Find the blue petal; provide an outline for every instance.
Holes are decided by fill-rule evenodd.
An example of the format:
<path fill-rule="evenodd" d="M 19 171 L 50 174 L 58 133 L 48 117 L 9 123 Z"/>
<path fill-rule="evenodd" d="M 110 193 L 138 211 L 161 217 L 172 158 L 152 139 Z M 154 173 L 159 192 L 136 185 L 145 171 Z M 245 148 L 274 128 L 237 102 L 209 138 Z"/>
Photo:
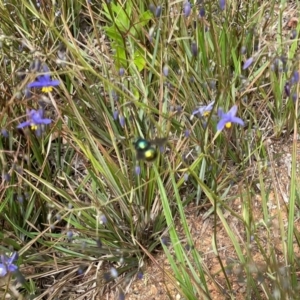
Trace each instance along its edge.
<path fill-rule="evenodd" d="M 16 252 L 14 252 L 10 258 L 8 260 L 8 264 L 12 264 L 17 258 L 18 260 L 18 253 Z"/>
<path fill-rule="evenodd" d="M 7 268 L 9 272 L 14 272 L 18 270 L 18 266 L 17 266 L 13 264 L 12 264 L 7 267 Z"/>
<path fill-rule="evenodd" d="M 221 118 L 223 118 L 225 114 L 224 113 L 223 109 L 219 108 L 218 111 L 218 116 Z"/>
<path fill-rule="evenodd" d="M 253 57 L 249 57 L 251 58 L 248 58 L 245 62 L 243 66 L 243 70 L 247 69 L 253 62 L 254 58 L 253 60 Z"/>
<path fill-rule="evenodd" d="M 57 86 L 61 83 L 60 82 L 59 80 L 52 80 L 51 81 L 50 76 L 42 75 L 37 78 L 37 80 L 32 82 L 27 85 L 28 88 L 38 87 L 39 88 L 48 87 Z"/>
<path fill-rule="evenodd" d="M 45 124 L 46 125 L 51 123 L 53 121 L 50 119 L 46 118 L 41 120 L 41 124 Z"/>
<path fill-rule="evenodd" d="M 238 105 L 234 105 L 228 112 L 227 115 L 231 117 L 234 117 L 236 115 L 238 107 L 236 106 Z"/>
<path fill-rule="evenodd" d="M 227 122 L 227 120 L 226 119 L 222 119 L 218 122 L 217 126 L 217 130 L 219 131 L 223 130 L 223 129 L 225 126 Z"/>
<path fill-rule="evenodd" d="M 27 122 L 23 122 L 18 125 L 17 128 L 23 128 L 29 126 L 30 126 L 31 122 L 30 124 L 30 121 L 25 121 Z"/>
<path fill-rule="evenodd" d="M 52 120 L 47 118 L 43 118 L 39 115 L 41 114 L 36 113 L 36 114 L 32 116 L 32 120 L 34 124 L 49 124 L 53 121 Z"/>
<path fill-rule="evenodd" d="M 44 87 L 44 82 L 38 81 L 34 81 L 32 82 L 27 85 L 28 88 L 41 87 L 41 88 Z"/>
<path fill-rule="evenodd" d="M 0 277 L 4 277 L 7 273 L 7 269 L 5 265 L 1 263 L 0 264 Z"/>
<path fill-rule="evenodd" d="M 242 125 L 243 127 L 245 123 L 244 122 L 241 118 L 235 117 L 232 118 L 232 123 L 236 123 Z"/>
<path fill-rule="evenodd" d="M 193 110 L 192 115 L 194 115 L 200 113 L 201 108 L 200 108 Z"/>
<path fill-rule="evenodd" d="M 51 85 L 54 86 L 58 86 L 60 83 L 60 81 L 58 80 L 51 80 Z"/>
<path fill-rule="evenodd" d="M 42 68 L 41 68 L 44 73 L 48 73 L 50 70 L 48 66 L 46 66 L 48 65 L 44 63 L 42 66 Z"/>

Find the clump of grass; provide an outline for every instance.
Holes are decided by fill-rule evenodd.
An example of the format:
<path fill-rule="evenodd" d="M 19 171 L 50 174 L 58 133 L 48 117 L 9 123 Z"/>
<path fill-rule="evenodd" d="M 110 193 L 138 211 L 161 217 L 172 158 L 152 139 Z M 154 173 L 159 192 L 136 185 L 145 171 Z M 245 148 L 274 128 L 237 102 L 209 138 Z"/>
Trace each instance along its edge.
<path fill-rule="evenodd" d="M 1 105 L 1 162 L 3 183 L 1 215 L 4 231 L 0 233 L 2 252 L 19 251 L 18 266 L 25 277 L 24 294 L 36 295 L 36 299 L 65 297 L 62 286 L 70 288 L 69 295 L 78 291 L 71 287 L 79 283 L 87 294 L 104 294 L 107 289 L 117 283 L 119 298 L 124 297 L 129 282 L 144 270 L 146 259 L 163 247 L 174 273 L 168 277 L 177 287 L 180 294 L 188 299 L 211 299 L 210 283 L 223 296 L 235 298 L 234 281 L 245 283 L 245 298 L 281 299 L 295 296 L 297 292 L 296 265 L 293 243 L 298 243 L 298 232 L 295 228 L 296 166 L 292 164 L 290 201 L 283 207 L 288 215 L 288 228 L 284 224 L 278 192 L 274 192 L 278 215 L 272 217 L 270 209 L 270 189 L 266 184 L 266 163 L 272 162 L 266 142 L 267 137 L 297 134 L 299 76 L 296 55 L 297 39 L 284 38 L 282 20 L 286 6 L 279 8 L 279 20 L 274 16 L 276 5 L 249 3 L 239 6 L 239 2 L 211 1 L 191 5 L 189 1 L 151 5 L 138 1 L 96 3 L 84 2 L 33 5 L 29 0 L 1 4 L 1 75 L 3 86 Z M 204 258 L 197 249 L 186 218 L 185 207 L 192 203 L 199 214 L 206 207 L 205 217 L 213 220 L 212 250 L 218 261 L 219 271 L 216 275 L 208 269 Z M 138 158 L 134 143 L 139 136 L 150 141 L 168 141 L 155 147 L 159 157 L 150 164 Z M 218 223 L 233 247 L 232 258 L 226 260 L 220 249 Z M 253 198 L 259 182 L 263 216 L 258 221 L 253 208 Z M 272 234 L 274 220 L 278 220 L 281 263 L 278 259 Z M 59 85 L 43 94 L 36 84 L 49 79 L 59 81 Z M 234 200 L 238 197 L 242 198 L 240 212 L 234 211 Z M 180 222 L 185 238 L 183 243 L 176 228 Z M 296 142 L 294 142 L 292 162 L 296 162 Z M 253 260 L 253 253 L 258 254 L 262 265 Z M 236 233 L 232 220 L 239 224 L 240 232 Z M 261 231 L 267 231 L 261 242 Z M 167 236 L 170 244 L 164 243 Z"/>

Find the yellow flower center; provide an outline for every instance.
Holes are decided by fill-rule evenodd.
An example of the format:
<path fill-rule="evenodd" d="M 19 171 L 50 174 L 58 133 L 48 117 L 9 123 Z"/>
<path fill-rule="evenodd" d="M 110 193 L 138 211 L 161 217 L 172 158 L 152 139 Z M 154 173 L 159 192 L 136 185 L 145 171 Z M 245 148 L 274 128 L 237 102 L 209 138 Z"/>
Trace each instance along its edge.
<path fill-rule="evenodd" d="M 210 115 L 210 111 L 207 111 L 203 112 L 203 117 L 208 117 Z"/>
<path fill-rule="evenodd" d="M 46 93 L 51 92 L 52 92 L 53 88 L 54 87 L 50 86 L 48 87 L 44 87 L 42 88 L 42 92 Z"/>
<path fill-rule="evenodd" d="M 230 129 L 232 124 L 233 123 L 229 122 L 225 124 L 225 127 L 229 129 L 229 127 Z"/>
<path fill-rule="evenodd" d="M 38 128 L 39 127 L 35 124 L 33 123 L 29 126 L 31 126 L 31 130 L 36 131 Z"/>

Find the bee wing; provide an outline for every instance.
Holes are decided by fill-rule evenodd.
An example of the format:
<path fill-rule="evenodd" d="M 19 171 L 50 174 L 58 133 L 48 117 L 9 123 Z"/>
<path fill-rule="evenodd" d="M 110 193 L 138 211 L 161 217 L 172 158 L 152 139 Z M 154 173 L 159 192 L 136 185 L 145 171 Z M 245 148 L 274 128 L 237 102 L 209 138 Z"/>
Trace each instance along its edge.
<path fill-rule="evenodd" d="M 152 143 L 152 144 L 157 146 L 160 147 L 165 145 L 167 141 L 167 138 L 156 138 L 150 142 Z"/>
<path fill-rule="evenodd" d="M 136 156 L 138 160 L 143 160 L 145 158 L 144 155 L 144 151 L 136 151 Z"/>

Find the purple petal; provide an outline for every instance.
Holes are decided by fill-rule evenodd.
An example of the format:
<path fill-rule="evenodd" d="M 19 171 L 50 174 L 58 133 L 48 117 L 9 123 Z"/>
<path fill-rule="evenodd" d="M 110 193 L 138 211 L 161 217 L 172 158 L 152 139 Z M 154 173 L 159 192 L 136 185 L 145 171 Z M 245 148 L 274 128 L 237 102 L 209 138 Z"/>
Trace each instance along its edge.
<path fill-rule="evenodd" d="M 51 86 L 57 86 L 61 83 L 60 82 L 59 80 L 51 80 L 50 84 L 51 82 Z"/>
<path fill-rule="evenodd" d="M 228 112 L 227 115 L 231 116 L 229 117 L 234 117 L 236 115 L 238 107 L 236 106 L 238 105 L 234 105 Z"/>
<path fill-rule="evenodd" d="M 7 269 L 5 265 L 1 263 L 0 264 L 0 277 L 4 277 L 7 273 Z"/>
<path fill-rule="evenodd" d="M 42 81 L 47 82 L 51 81 L 50 74 L 48 73 L 46 74 L 44 74 L 40 76 L 38 76 L 38 80 Z"/>
<path fill-rule="evenodd" d="M 30 126 L 31 122 L 27 121 L 25 122 L 23 122 L 18 125 L 17 128 L 23 128 L 29 126 Z"/>
<path fill-rule="evenodd" d="M 50 119 L 46 118 L 41 120 L 41 124 L 45 124 L 46 125 L 51 123 L 53 121 Z"/>
<path fill-rule="evenodd" d="M 291 83 L 292 85 L 298 83 L 299 81 L 299 72 L 297 71 L 295 71 L 292 76 L 291 81 Z"/>
<path fill-rule="evenodd" d="M 119 70 L 119 76 L 124 76 L 125 72 L 125 69 L 121 67 Z"/>
<path fill-rule="evenodd" d="M 50 71 L 49 67 L 44 63 L 42 66 L 42 72 L 47 73 Z"/>
<path fill-rule="evenodd" d="M 7 267 L 7 268 L 9 272 L 14 272 L 18 270 L 18 267 L 16 265 L 12 264 Z"/>
<path fill-rule="evenodd" d="M 243 66 L 243 70 L 247 69 L 253 62 L 254 61 L 253 57 L 249 57 L 251 58 L 248 58 L 245 62 Z"/>
<path fill-rule="evenodd" d="M 223 129 L 225 126 L 227 122 L 227 120 L 226 119 L 222 119 L 218 122 L 217 126 L 217 130 L 219 131 L 223 130 Z"/>
<path fill-rule="evenodd" d="M 118 119 L 119 113 L 117 110 L 114 110 L 113 115 L 113 119 L 116 120 Z"/>
<path fill-rule="evenodd" d="M 40 81 L 34 81 L 30 83 L 27 85 L 28 88 L 41 87 L 41 88 L 44 87 L 44 83 Z"/>
<path fill-rule="evenodd" d="M 245 123 L 244 122 L 242 119 L 237 117 L 233 117 L 231 121 L 232 123 L 236 123 L 242 125 L 243 127 Z"/>
<path fill-rule="evenodd" d="M 201 108 L 199 108 L 194 110 L 193 109 L 192 115 L 194 115 L 200 113 L 201 113 Z"/>
<path fill-rule="evenodd" d="M 140 166 L 136 165 L 138 166 L 135 166 L 135 173 L 138 177 L 140 175 L 141 171 L 141 170 Z"/>
<path fill-rule="evenodd" d="M 169 69 L 167 65 L 166 64 L 163 68 L 163 72 L 164 76 L 166 76 L 167 77 L 169 73 Z"/>
<path fill-rule="evenodd" d="M 18 259 L 18 252 L 14 252 L 10 258 L 8 260 L 8 264 L 12 264 L 14 261 Z"/>
<path fill-rule="evenodd" d="M 218 113 L 217 113 L 220 118 L 223 118 L 224 114 L 224 112 L 222 108 L 219 108 L 218 111 Z"/>

